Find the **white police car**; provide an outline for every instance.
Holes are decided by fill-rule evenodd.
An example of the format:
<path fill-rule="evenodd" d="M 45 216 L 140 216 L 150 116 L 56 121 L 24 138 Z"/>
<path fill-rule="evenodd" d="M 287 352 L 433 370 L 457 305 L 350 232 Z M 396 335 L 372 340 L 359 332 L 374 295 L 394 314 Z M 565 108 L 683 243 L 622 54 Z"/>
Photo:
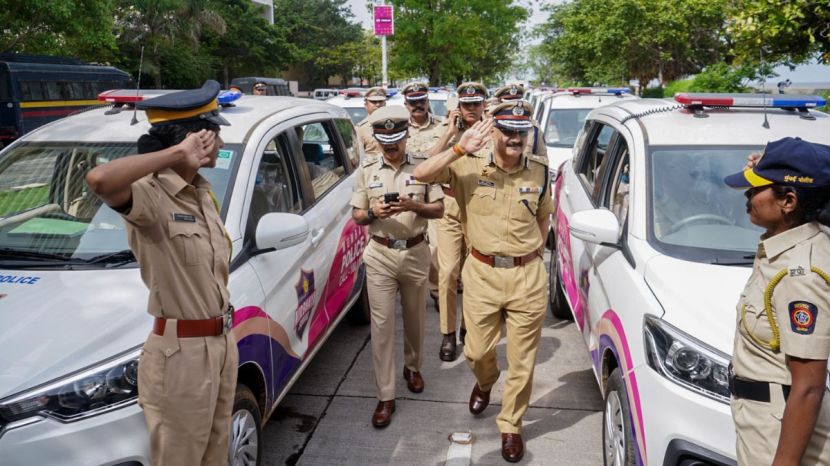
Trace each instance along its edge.
<path fill-rule="evenodd" d="M 727 372 L 736 324 L 735 307 L 748 276 L 761 231 L 748 221 L 743 193 L 726 187 L 723 177 L 742 169 L 750 152 L 762 149 L 768 141 L 790 136 L 830 145 L 830 116 L 808 110 L 826 102 L 818 97 L 746 95 L 677 95 L 676 102 L 659 99 L 625 100 L 593 110 L 588 116 L 574 150 L 575 157 L 563 165 L 555 184 L 555 250 L 550 264 L 552 312 L 558 316 L 572 316 L 585 341 L 605 403 L 603 430 L 605 464 L 622 465 L 735 464 L 735 433 L 730 411 Z"/>
<path fill-rule="evenodd" d="M 540 96 L 535 112 L 536 118 L 544 135 L 549 161 L 549 167 L 552 177 L 556 176 L 555 169 L 572 156 L 574 147 L 579 131 L 583 126 L 584 121 L 590 111 L 595 108 L 622 100 L 629 99 L 636 99 L 627 88 L 571 88 Z"/>
<path fill-rule="evenodd" d="M 122 219 L 89 191 L 83 176 L 94 166 L 136 152 L 135 140 L 150 127 L 142 111 L 137 113 L 138 124 L 130 125 L 134 111 L 96 109 L 60 120 L 28 134 L 0 153 L 0 310 L 5 323 L 0 329 L 0 465 L 149 465 L 147 432 L 142 411 L 136 403 L 136 367 L 141 346 L 153 324 L 146 310 L 147 292 L 130 252 Z M 221 113 L 232 125 L 221 130 L 225 145 L 214 168 L 200 172 L 212 183 L 233 247 L 229 285 L 232 304 L 237 308 L 232 328 L 238 343 L 240 363 L 229 461 L 250 466 L 261 462 L 261 426 L 351 305 L 365 296 L 361 254 L 366 241 L 365 229 L 352 223 L 349 202 L 359 153 L 353 126 L 345 110 L 319 101 L 281 97 L 244 96 Z M 157 95 L 160 91 L 107 93 L 103 97 L 118 104 Z M 368 318 L 366 305 L 353 308 L 358 319 Z"/>
<path fill-rule="evenodd" d="M 326 100 L 327 103 L 340 107 L 346 110 L 352 122 L 356 125 L 367 117 L 368 113 L 365 107 L 363 98 L 356 92 L 351 95 L 337 95 Z"/>

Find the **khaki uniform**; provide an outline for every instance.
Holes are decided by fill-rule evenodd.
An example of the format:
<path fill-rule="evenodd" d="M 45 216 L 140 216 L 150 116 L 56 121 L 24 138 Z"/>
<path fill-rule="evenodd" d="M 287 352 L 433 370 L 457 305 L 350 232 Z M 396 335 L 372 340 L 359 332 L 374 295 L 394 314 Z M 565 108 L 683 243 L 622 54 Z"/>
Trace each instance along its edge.
<path fill-rule="evenodd" d="M 210 191 L 210 184 L 199 175 L 189 184 L 169 168 L 132 183 L 132 205 L 124 217 L 130 246 L 139 263 L 142 279 L 150 291 L 148 311 L 151 315 L 168 319 L 163 336 L 151 333 L 144 346 L 138 369 L 139 404 L 143 408 L 150 436 L 152 465 L 156 466 L 207 465 L 226 465 L 228 460 L 229 434 L 237 375 L 238 357 L 237 346 L 232 334 L 211 337 L 177 338 L 175 321 L 207 319 L 222 315 L 229 306 L 228 283 L 230 243 Z"/>
<path fill-rule="evenodd" d="M 830 272 L 830 237 L 819 229 L 817 223 L 811 222 L 762 240 L 757 251 L 752 273 L 738 303 L 737 328 L 732 362 L 734 374 L 743 379 L 770 383 L 770 403 L 732 397 L 731 407 L 737 433 L 737 457 L 740 465 L 768 465 L 772 463 L 777 447 L 785 405 L 783 386 L 791 386 L 791 375 L 787 367 L 786 356 L 826 361 L 830 355 L 830 284 L 815 271 Z M 801 464 L 806 465 L 830 465 L 830 394 L 825 393 L 814 431 Z M 780 351 L 775 351 L 767 347 L 773 339 L 773 331 L 764 306 L 764 293 L 773 285 L 771 308 L 780 336 Z M 779 272 L 783 278 L 775 285 Z"/>
<path fill-rule="evenodd" d="M 470 246 L 484 255 L 520 257 L 539 251 L 539 257 L 521 266 L 506 268 L 491 267 L 473 256 L 468 257 L 462 273 L 465 289 L 463 308 L 467 331 L 464 353 L 481 389 L 488 392 L 500 376 L 495 353 L 502 325 L 506 323 L 508 371 L 501 411 L 496 421 L 501 433 L 521 433 L 521 419 L 529 404 L 536 353 L 548 300 L 548 277 L 541 256 L 544 239 L 537 221 L 552 214 L 552 202 L 547 188 L 548 180 L 546 158 L 522 156 L 518 167 L 508 173 L 497 166 L 487 148 L 487 155 L 469 154 L 452 163 L 438 178 L 438 182 L 448 183 L 454 189 Z"/>
<path fill-rule="evenodd" d="M 373 130 L 372 125 L 368 123 L 369 117 L 365 118 L 356 125 L 357 128 L 358 138 L 364 150 L 367 159 L 372 158 L 371 156 L 381 156 L 382 150 L 379 144 L 373 135 Z"/>
<path fill-rule="evenodd" d="M 398 289 L 401 294 L 401 303 L 404 326 L 404 347 L 405 365 L 411 372 L 420 372 L 423 357 L 424 317 L 429 257 L 429 247 L 423 241 L 406 249 L 393 249 L 370 239 L 363 256 L 366 267 L 367 286 L 371 313 L 371 340 L 378 401 L 395 400 L 395 374 L 394 351 L 395 319 L 395 299 Z M 424 155 L 407 154 L 406 159 L 398 170 L 386 163 L 383 156 L 367 159 L 358 170 L 351 205 L 356 208 L 367 209 L 382 199 L 385 193 L 398 192 L 400 196 L 410 196 L 416 200 L 429 203 L 442 199 L 443 194 L 439 187 L 416 181 L 412 174 L 418 162 L 425 160 Z M 407 240 L 426 233 L 428 221 L 412 212 L 405 212 L 385 219 L 375 219 L 368 227 L 370 236 L 399 240 Z"/>

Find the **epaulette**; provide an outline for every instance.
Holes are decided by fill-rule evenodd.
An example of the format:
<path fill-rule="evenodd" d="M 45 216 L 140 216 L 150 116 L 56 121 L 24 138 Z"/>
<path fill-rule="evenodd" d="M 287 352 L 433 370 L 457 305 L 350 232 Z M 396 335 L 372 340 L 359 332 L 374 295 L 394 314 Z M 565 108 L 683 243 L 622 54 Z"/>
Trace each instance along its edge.
<path fill-rule="evenodd" d="M 541 156 L 534 154 L 528 154 L 527 157 L 530 160 L 543 165 L 547 168 L 549 164 L 549 160 L 547 156 Z"/>
<path fill-rule="evenodd" d="M 367 167 L 374 164 L 379 161 L 379 156 L 375 154 L 366 154 L 365 158 L 362 164 L 363 167 Z"/>
<path fill-rule="evenodd" d="M 368 123 L 368 118 L 364 118 L 364 119 L 357 123 L 356 125 L 357 127 L 361 127 Z"/>

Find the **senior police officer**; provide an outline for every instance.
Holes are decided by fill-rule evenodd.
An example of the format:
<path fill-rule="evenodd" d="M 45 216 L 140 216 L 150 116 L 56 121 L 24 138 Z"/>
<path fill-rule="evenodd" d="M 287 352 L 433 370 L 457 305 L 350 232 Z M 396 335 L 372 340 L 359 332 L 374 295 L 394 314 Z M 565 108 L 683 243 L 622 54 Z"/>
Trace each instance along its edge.
<path fill-rule="evenodd" d="M 471 249 L 462 274 L 465 285 L 463 312 L 468 331 L 464 352 L 477 381 L 470 396 L 469 411 L 477 416 L 488 406 L 492 388 L 500 375 L 495 352 L 502 325 L 506 323 L 508 371 L 501 409 L 496 421 L 502 436 L 502 457 L 514 463 L 523 457 L 524 447 L 521 435 L 522 417 L 527 409 L 532 389 L 532 378 L 541 328 L 548 302 L 548 276 L 542 260 L 542 251 L 553 204 L 547 189 L 549 185 L 547 159 L 523 153 L 530 128 L 530 106 L 523 101 L 498 104 L 492 111 L 492 117 L 473 125 L 451 149 L 431 158 L 416 167 L 415 175 L 420 181 L 449 183 L 455 193 Z"/>
<path fill-rule="evenodd" d="M 465 238 L 464 226 L 461 221 L 459 207 L 454 197 L 455 193 L 449 185 L 443 186 L 445 196 L 445 215 L 436 223 L 437 241 L 438 283 L 438 304 L 440 315 L 440 330 L 443 335 L 438 357 L 444 361 L 454 361 L 457 356 L 456 328 L 457 322 L 457 302 L 458 284 L 467 249 Z M 441 125 L 442 137 L 429 151 L 430 155 L 439 154 L 456 144 L 465 131 L 484 118 L 484 102 L 487 96 L 487 89 L 481 83 L 471 82 L 462 84 L 458 89 L 459 108 L 451 109 L 447 119 Z M 462 315 L 460 335 L 462 344 L 464 343 L 466 331 Z"/>
<path fill-rule="evenodd" d="M 364 106 L 368 113 L 366 117 L 356 125 L 359 140 L 366 155 L 380 155 L 382 151 L 377 141 L 375 140 L 370 122 L 371 115 L 377 110 L 386 106 L 386 100 L 387 98 L 386 89 L 382 87 L 373 87 L 368 89 L 364 97 Z"/>
<path fill-rule="evenodd" d="M 439 187 L 416 181 L 412 174 L 419 159 L 407 151 L 407 128 L 409 124 L 409 114 L 403 107 L 388 107 L 375 112 L 370 118 L 370 124 L 383 152 L 379 157 L 369 158 L 358 168 L 352 201 L 353 218 L 356 223 L 369 226 L 370 241 L 364 253 L 369 301 L 371 312 L 371 339 L 378 403 L 372 417 L 372 425 L 379 428 L 389 425 L 395 409 L 395 365 L 394 360 L 395 310 L 395 297 L 400 289 L 405 339 L 404 344 L 405 361 L 403 376 L 410 391 L 420 393 L 425 386 L 421 373 L 427 277 L 429 264 L 429 249 L 424 241 L 427 227 L 427 219 L 438 218 L 443 214 L 443 194 Z"/>
<path fill-rule="evenodd" d="M 530 135 L 526 149 L 528 153 L 540 156 L 547 157 L 547 151 L 546 146 L 541 129 L 538 123 L 535 119 L 531 119 L 533 126 L 532 134 Z M 525 88 L 520 84 L 510 84 L 500 88 L 495 91 L 494 96 L 498 103 L 520 100 L 524 98 Z"/>
<path fill-rule="evenodd" d="M 155 317 L 153 329 L 145 343 L 138 370 L 139 403 L 143 408 L 149 432 L 152 464 L 156 466 L 205 465 L 224 465 L 228 462 L 229 433 L 237 374 L 238 358 L 236 343 L 230 331 L 232 314 L 227 287 L 231 246 L 223 225 L 209 182 L 198 173 L 200 168 L 215 166 L 218 150 L 223 146 L 218 127 L 229 123 L 219 114 L 216 98 L 220 87 L 216 81 L 208 81 L 201 89 L 168 94 L 139 103 L 152 127 L 138 142 L 139 155 L 124 157 L 96 167 L 87 174 L 87 181 L 93 191 L 124 218 L 130 246 L 139 264 L 143 281 L 150 291 L 147 311 Z"/>
<path fill-rule="evenodd" d="M 746 188 L 747 210 L 751 222 L 766 229 L 757 250 L 752 272 L 737 306 L 737 325 L 730 378 L 731 406 L 737 434 L 737 456 L 740 465 L 830 465 L 830 401 L 825 392 L 827 364 L 830 351 L 830 237 L 819 227 L 830 223 L 830 147 L 792 137 L 768 143 L 760 159 L 752 157 L 746 170 L 727 177 L 724 182 L 735 188 Z"/>

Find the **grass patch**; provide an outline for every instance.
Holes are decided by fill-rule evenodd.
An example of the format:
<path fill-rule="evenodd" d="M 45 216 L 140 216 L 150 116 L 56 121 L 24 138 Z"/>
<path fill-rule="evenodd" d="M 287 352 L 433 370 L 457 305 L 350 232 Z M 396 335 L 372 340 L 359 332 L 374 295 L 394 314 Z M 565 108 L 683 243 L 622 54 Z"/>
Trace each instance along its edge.
<path fill-rule="evenodd" d="M 0 192 L 0 217 L 5 217 L 11 214 L 44 205 L 48 203 L 49 195 L 49 185 L 34 187 L 13 191 L 8 191 Z"/>

